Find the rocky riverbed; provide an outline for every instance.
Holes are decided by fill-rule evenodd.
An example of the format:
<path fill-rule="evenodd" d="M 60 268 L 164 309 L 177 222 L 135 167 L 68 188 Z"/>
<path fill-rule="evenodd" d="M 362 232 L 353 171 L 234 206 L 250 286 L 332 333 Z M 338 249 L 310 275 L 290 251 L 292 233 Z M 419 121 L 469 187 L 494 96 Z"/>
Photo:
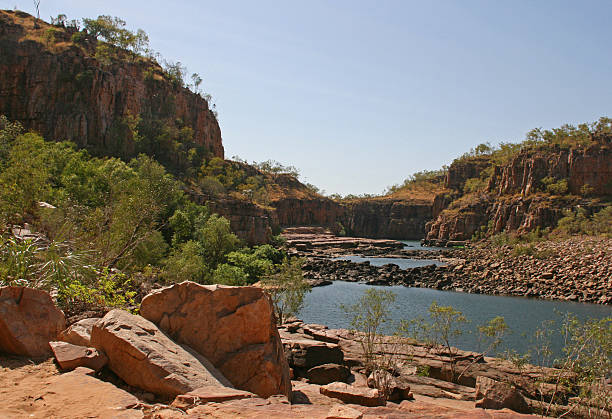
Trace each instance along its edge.
<path fill-rule="evenodd" d="M 315 284 L 324 284 L 328 281 L 338 280 L 360 282 L 375 285 L 400 285 L 495 295 L 510 295 L 605 304 L 612 304 L 612 239 L 601 237 L 573 237 L 561 240 L 495 247 L 488 245 L 476 245 L 460 249 L 429 251 L 414 249 L 399 249 L 387 250 L 371 247 L 360 252 L 348 249 L 329 248 L 325 251 L 311 252 L 295 251 L 308 259 L 304 265 L 305 277 Z M 445 266 L 432 265 L 405 269 L 393 264 L 377 267 L 367 262 L 357 263 L 344 260 L 333 260 L 338 256 L 347 254 L 422 259 L 435 259 L 445 262 Z"/>

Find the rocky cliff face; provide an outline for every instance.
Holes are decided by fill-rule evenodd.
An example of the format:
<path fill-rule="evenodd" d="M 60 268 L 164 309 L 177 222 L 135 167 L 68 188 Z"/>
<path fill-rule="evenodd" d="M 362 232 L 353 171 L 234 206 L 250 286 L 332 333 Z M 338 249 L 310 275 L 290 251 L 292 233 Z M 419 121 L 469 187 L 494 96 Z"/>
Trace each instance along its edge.
<path fill-rule="evenodd" d="M 0 11 L 0 113 L 12 120 L 19 120 L 27 129 L 37 131 L 47 139 L 71 141 L 93 153 L 129 158 L 140 152 L 144 152 L 180 168 L 190 148 L 195 148 L 200 152 L 222 157 L 224 152 L 218 123 L 206 100 L 166 78 L 158 65 L 146 59 L 120 57 L 104 63 L 95 58 L 95 42 L 76 44 L 71 41 L 71 31 L 38 21 L 39 28 L 34 28 L 34 18 L 22 12 Z M 139 144 L 135 129 L 148 138 L 155 138 L 154 142 Z M 168 153 L 174 147 L 179 152 Z"/>
<path fill-rule="evenodd" d="M 343 223 L 349 235 L 360 237 L 402 239 L 421 239 L 424 235 L 426 222 L 432 218 L 433 208 L 432 203 L 419 201 L 415 202 L 400 200 L 378 199 L 368 199 L 347 203 Z"/>
<path fill-rule="evenodd" d="M 507 166 L 497 167 L 496 171 L 489 184 L 489 191 L 499 194 L 520 194 L 524 196 L 536 191 L 541 184 L 543 179 L 547 177 L 557 180 L 567 180 L 569 193 L 579 195 L 586 186 L 592 195 L 612 195 L 612 151 L 610 147 L 610 140 L 612 136 L 599 143 L 594 144 L 589 147 L 584 147 L 567 150 L 556 148 L 549 152 L 522 152 L 511 161 Z"/>
<path fill-rule="evenodd" d="M 440 208 L 446 208 L 427 224 L 427 241 L 442 243 L 451 240 L 468 240 L 483 229 L 491 233 L 506 231 L 528 232 L 538 228 L 554 227 L 565 211 L 580 206 L 592 212 L 599 209 L 597 201 L 612 194 L 612 155 L 610 147 L 612 136 L 603 135 L 588 147 L 580 146 L 568 149 L 552 146 L 547 149 L 522 151 L 504 166 L 495 166 L 485 191 L 464 195 L 450 203 L 441 196 L 436 198 L 436 211 Z M 481 164 L 486 159 L 479 157 L 474 162 L 456 161 L 450 166 L 447 184 L 457 190 L 461 190 L 467 179 L 480 176 L 476 168 L 487 168 Z M 567 192 L 553 194 L 546 190 L 546 182 L 567 182 Z"/>

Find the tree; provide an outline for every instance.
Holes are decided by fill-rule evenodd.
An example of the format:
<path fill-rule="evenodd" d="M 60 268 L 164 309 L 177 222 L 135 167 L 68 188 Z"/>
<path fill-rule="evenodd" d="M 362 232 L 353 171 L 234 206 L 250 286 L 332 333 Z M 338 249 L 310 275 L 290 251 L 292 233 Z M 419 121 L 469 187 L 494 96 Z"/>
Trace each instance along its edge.
<path fill-rule="evenodd" d="M 277 322 L 281 325 L 288 317 L 296 315 L 303 307 L 305 295 L 312 289 L 309 284 L 304 281 L 302 269 L 303 260 L 298 258 L 285 258 L 280 266 L 279 270 L 264 281 L 266 290 L 270 295 L 275 311 Z"/>
<path fill-rule="evenodd" d="M 193 89 L 194 93 L 199 94 L 200 92 L 199 87 L 201 84 L 203 80 L 202 79 L 197 73 L 193 73 L 191 76 L 191 77 L 193 84 Z"/>
<path fill-rule="evenodd" d="M 410 321 L 401 320 L 399 329 L 400 333 L 424 343 L 432 350 L 437 350 L 439 356 L 443 358 L 446 354 L 450 359 L 451 381 L 457 380 L 456 365 L 457 349 L 451 346 L 452 341 L 463 334 L 463 326 L 469 322 L 462 313 L 451 306 L 439 306 L 435 300 L 429 308 L 430 323 L 421 317 Z M 440 354 L 439 348 L 444 348 L 445 354 Z"/>
<path fill-rule="evenodd" d="M 396 369 L 396 358 L 399 352 L 397 346 L 401 344 L 396 337 L 384 337 L 382 327 L 391 320 L 390 313 L 390 306 L 395 302 L 396 296 L 393 292 L 385 290 L 369 288 L 354 305 L 341 307 L 350 321 L 351 328 L 358 337 L 365 363 L 366 371 L 371 374 L 376 387 L 385 399 L 390 395 L 391 385 L 393 381 L 392 374 Z"/>
<path fill-rule="evenodd" d="M 226 261 L 226 255 L 237 248 L 240 243 L 240 241 L 232 231 L 228 220 L 216 214 L 212 214 L 200 229 L 196 233 L 197 240 L 202 248 L 202 255 L 206 264 L 213 270 L 220 264 Z"/>

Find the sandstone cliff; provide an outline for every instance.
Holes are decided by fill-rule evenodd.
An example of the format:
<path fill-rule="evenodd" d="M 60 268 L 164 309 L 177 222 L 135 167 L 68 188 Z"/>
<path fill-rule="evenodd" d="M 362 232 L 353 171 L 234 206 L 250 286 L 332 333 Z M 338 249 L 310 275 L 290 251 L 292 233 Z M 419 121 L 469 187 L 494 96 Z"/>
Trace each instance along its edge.
<path fill-rule="evenodd" d="M 497 163 L 488 156 L 478 156 L 468 159 L 457 159 L 449 168 L 446 184 L 453 189 L 457 199 L 443 202 L 443 195 L 436 198 L 440 207 L 445 207 L 427 226 L 427 241 L 441 243 L 451 240 L 468 240 L 475 234 L 494 234 L 503 231 L 527 232 L 539 228 L 554 227 L 566 211 L 580 207 L 591 213 L 600 209 L 612 194 L 612 153 L 610 147 L 612 135 L 606 134 L 594 137 L 589 144 L 562 147 L 556 144 L 523 149 L 504 164 Z M 466 181 L 477 178 L 486 184 L 480 191 L 466 191 Z M 491 173 L 486 182 L 484 173 L 488 169 Z"/>
<path fill-rule="evenodd" d="M 191 148 L 201 155 L 207 154 L 222 157 L 224 153 L 219 125 L 206 100 L 166 77 L 160 66 L 151 60 L 132 56 L 117 48 L 115 56 L 104 62 L 95 56 L 96 41 L 91 39 L 78 43 L 73 42 L 71 36 L 74 30 L 49 25 L 39 20 L 36 29 L 34 17 L 22 12 L 0 11 L 0 113 L 12 120 L 19 120 L 27 129 L 37 131 L 45 138 L 51 140 L 69 140 L 97 155 L 111 155 L 124 158 L 130 158 L 141 152 L 151 155 L 169 166 L 180 170 L 184 168 Z"/>

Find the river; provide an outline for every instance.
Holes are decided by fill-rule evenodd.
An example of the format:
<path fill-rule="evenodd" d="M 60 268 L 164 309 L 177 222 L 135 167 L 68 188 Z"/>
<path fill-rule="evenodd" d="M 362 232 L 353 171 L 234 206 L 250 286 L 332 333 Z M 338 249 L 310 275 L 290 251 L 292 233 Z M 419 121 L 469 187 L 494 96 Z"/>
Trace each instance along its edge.
<path fill-rule="evenodd" d="M 465 333 L 454 340 L 453 344 L 461 349 L 472 350 L 479 350 L 476 327 L 496 316 L 503 316 L 512 332 L 506 336 L 500 352 L 509 349 L 525 354 L 533 344 L 532 340 L 533 332 L 547 320 L 559 321 L 561 316 L 555 312 L 575 314 L 579 319 L 595 318 L 599 319 L 612 315 L 612 306 L 560 301 L 552 301 L 527 298 L 483 295 L 399 286 L 370 286 L 358 283 L 335 281 L 332 285 L 314 288 L 305 298 L 305 306 L 299 315 L 305 322 L 323 324 L 333 328 L 349 328 L 349 320 L 340 306 L 354 304 L 369 287 L 380 288 L 393 291 L 396 295 L 396 302 L 390 308 L 392 324 L 386 324 L 385 334 L 392 334 L 396 323 L 403 319 L 407 320 L 427 316 L 429 307 L 433 301 L 444 306 L 452 306 L 463 313 L 471 322 L 466 328 Z M 557 332 L 552 342 L 552 350 L 558 357 L 561 353 L 562 340 Z"/>

